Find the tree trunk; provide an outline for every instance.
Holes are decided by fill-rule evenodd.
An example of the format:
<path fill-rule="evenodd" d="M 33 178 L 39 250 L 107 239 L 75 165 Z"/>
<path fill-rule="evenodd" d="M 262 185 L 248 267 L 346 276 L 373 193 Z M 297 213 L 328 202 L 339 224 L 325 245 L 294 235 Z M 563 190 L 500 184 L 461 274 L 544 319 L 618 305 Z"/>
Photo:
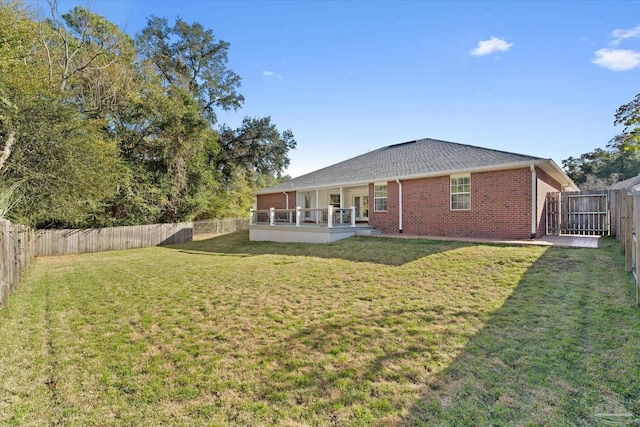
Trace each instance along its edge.
<path fill-rule="evenodd" d="M 4 164 L 8 158 L 11 153 L 11 148 L 14 143 L 15 139 L 14 140 L 15 135 L 12 131 L 9 135 L 4 148 L 1 155 L 0 156 L 0 169 L 1 171 L 4 165 Z"/>

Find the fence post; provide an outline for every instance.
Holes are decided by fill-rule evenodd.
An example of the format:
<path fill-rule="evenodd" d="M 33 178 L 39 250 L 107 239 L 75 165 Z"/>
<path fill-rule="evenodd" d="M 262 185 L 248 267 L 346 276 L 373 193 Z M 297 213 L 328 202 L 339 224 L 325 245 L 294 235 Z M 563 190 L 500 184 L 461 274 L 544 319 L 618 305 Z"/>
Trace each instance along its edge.
<path fill-rule="evenodd" d="M 0 252 L 3 256 L 0 260 L 0 309 L 8 308 L 9 304 L 9 280 L 4 278 L 8 276 L 7 272 L 9 259 L 8 246 L 8 222 L 0 219 Z"/>
<path fill-rule="evenodd" d="M 270 225 L 273 226 L 275 225 L 275 208 L 271 207 L 269 211 L 270 219 Z"/>
<path fill-rule="evenodd" d="M 633 244 L 633 196 L 627 195 L 625 202 L 626 202 L 626 208 L 625 235 L 625 272 L 632 272 L 633 253 L 631 245 Z"/>
<path fill-rule="evenodd" d="M 300 206 L 296 206 L 296 226 L 300 226 L 301 214 L 301 208 Z"/>
<path fill-rule="evenodd" d="M 328 228 L 332 228 L 333 226 L 333 207 L 334 206 L 330 205 L 328 207 L 328 221 L 327 226 Z"/>
<path fill-rule="evenodd" d="M 355 227 L 356 225 L 356 218 L 355 213 L 356 209 L 353 205 L 351 208 L 351 227 Z"/>
<path fill-rule="evenodd" d="M 620 193 L 619 205 L 620 219 L 620 231 L 619 229 L 620 237 L 619 239 L 620 243 L 620 252 L 624 254 L 625 248 L 625 240 L 627 209 L 626 196 L 627 198 L 627 190 L 623 190 L 625 191 Z"/>
<path fill-rule="evenodd" d="M 635 245 L 635 269 L 636 301 L 637 306 L 640 306 L 640 240 L 640 235 L 639 231 L 640 225 L 640 193 L 636 193 L 634 197 L 635 198 L 634 213 L 634 218 L 636 226 L 635 229 L 636 238 Z"/>

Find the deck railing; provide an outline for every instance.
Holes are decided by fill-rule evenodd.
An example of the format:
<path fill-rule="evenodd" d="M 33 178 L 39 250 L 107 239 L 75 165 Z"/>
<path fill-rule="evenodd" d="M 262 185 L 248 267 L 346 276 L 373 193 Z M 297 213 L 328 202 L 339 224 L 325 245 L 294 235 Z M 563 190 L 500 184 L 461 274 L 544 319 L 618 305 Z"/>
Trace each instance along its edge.
<path fill-rule="evenodd" d="M 294 209 L 279 209 L 271 208 L 267 210 L 250 210 L 250 225 L 264 225 L 309 226 L 333 228 L 334 227 L 355 227 L 355 207 L 347 208 L 336 208 L 331 205 L 326 208 L 305 208 L 297 207 Z"/>

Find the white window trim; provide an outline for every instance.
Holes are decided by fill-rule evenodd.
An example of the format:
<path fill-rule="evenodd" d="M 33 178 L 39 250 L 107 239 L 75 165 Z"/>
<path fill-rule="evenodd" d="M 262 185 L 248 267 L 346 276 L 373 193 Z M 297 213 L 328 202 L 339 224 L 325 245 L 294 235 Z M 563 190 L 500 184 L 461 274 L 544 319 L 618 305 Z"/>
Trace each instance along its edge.
<path fill-rule="evenodd" d="M 388 184 L 389 183 L 386 182 L 382 183 L 374 183 L 374 189 L 373 193 L 374 207 L 373 211 L 376 212 L 387 212 L 388 210 L 389 209 L 379 210 L 377 208 L 376 200 L 380 199 L 384 199 L 387 200 L 387 208 L 388 206 Z M 384 197 L 376 197 L 376 187 L 379 187 L 382 186 L 386 187 L 387 191 L 387 195 Z"/>
<path fill-rule="evenodd" d="M 450 211 L 471 211 L 471 173 L 465 173 L 463 174 L 458 174 L 450 175 L 449 180 L 450 193 L 449 196 L 450 207 Z M 459 195 L 462 194 L 469 194 L 469 209 L 459 209 L 461 208 L 454 209 L 452 205 L 453 194 Z M 452 186 L 452 180 L 460 178 L 469 178 L 469 192 L 458 192 L 454 193 Z"/>

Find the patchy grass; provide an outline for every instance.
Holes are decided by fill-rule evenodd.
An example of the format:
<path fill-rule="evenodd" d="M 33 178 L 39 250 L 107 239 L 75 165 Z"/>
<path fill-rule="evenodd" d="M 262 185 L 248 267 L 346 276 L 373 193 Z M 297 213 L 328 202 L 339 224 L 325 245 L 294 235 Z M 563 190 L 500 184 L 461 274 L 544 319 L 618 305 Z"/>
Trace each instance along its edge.
<path fill-rule="evenodd" d="M 246 231 L 180 246 L 39 259 L 6 311 L 0 312 L 0 424 L 7 425 L 471 425 L 589 425 L 612 422 L 633 425 L 640 417 L 640 310 L 634 307 L 631 278 L 624 273 L 615 242 L 605 240 L 600 250 L 478 245 L 420 240 L 355 238 L 328 245 L 250 243 Z"/>

